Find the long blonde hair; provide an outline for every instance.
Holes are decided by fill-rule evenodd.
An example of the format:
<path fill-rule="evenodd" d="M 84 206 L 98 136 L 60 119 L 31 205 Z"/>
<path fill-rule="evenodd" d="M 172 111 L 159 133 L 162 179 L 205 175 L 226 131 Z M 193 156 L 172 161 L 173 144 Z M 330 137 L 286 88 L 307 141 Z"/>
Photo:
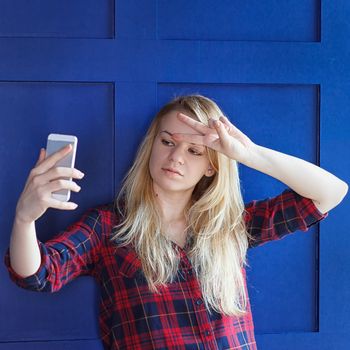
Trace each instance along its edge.
<path fill-rule="evenodd" d="M 203 176 L 194 188 L 191 199 L 184 211 L 188 226 L 188 237 L 192 242 L 187 253 L 200 283 L 205 305 L 211 313 L 210 307 L 217 312 L 228 315 L 242 316 L 246 314 L 247 298 L 242 267 L 247 266 L 246 254 L 248 247 L 248 235 L 243 218 L 244 205 L 241 193 L 237 162 L 214 150 L 206 148 L 209 161 L 216 173 L 210 177 Z M 121 219 L 114 228 L 115 232 L 111 239 L 118 242 L 118 247 L 132 244 L 141 262 L 142 269 L 150 290 L 158 294 L 158 286 L 166 287 L 167 283 L 174 281 L 179 267 L 179 257 L 170 240 L 162 231 L 162 223 L 149 169 L 149 163 L 153 142 L 158 132 L 161 118 L 172 110 L 186 112 L 199 121 L 207 125 L 210 118 L 217 119 L 224 114 L 213 100 L 198 94 L 175 97 L 161 108 L 153 120 L 137 152 L 135 161 L 123 180 L 123 184 L 114 202 L 115 209 Z"/>

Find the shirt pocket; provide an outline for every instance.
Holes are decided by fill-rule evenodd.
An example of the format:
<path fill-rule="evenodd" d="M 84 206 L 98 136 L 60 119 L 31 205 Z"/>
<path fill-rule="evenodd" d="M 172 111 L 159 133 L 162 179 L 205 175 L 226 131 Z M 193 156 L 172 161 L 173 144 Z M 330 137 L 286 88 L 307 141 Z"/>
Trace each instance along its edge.
<path fill-rule="evenodd" d="M 120 258 L 117 262 L 119 267 L 118 270 L 118 277 L 126 278 L 128 279 L 141 278 L 143 275 L 141 264 L 141 262 L 137 255 L 133 250 L 129 250 L 122 254 L 117 257 Z"/>

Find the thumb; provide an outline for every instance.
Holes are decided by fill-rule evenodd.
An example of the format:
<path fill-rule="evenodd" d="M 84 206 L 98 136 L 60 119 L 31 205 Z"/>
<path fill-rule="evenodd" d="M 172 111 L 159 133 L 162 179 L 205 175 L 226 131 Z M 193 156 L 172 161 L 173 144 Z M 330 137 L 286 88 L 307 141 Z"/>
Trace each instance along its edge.
<path fill-rule="evenodd" d="M 36 165 L 38 165 L 45 159 L 45 155 L 46 153 L 45 149 L 41 148 L 40 151 L 39 157 L 37 161 Z"/>

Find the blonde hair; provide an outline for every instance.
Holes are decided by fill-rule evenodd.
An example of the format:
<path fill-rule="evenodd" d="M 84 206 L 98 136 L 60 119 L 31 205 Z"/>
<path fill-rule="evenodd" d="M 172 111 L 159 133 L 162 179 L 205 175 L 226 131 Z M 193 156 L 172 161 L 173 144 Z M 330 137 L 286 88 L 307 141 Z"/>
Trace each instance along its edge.
<path fill-rule="evenodd" d="M 242 316 L 246 314 L 247 298 L 242 267 L 249 266 L 245 257 L 248 247 L 248 235 L 243 218 L 244 205 L 241 193 L 237 162 L 214 150 L 206 148 L 210 164 L 215 171 L 214 175 L 210 177 L 203 176 L 194 188 L 191 199 L 184 211 L 188 226 L 188 237 L 192 242 L 187 253 L 200 283 L 205 305 L 211 313 L 210 307 L 217 312 L 228 315 Z M 158 286 L 166 287 L 167 283 L 174 281 L 179 267 L 179 256 L 174 249 L 171 241 L 162 232 L 162 224 L 149 170 L 149 163 L 153 142 L 159 130 L 161 119 L 168 113 L 175 110 L 187 113 L 193 118 L 207 125 L 210 118 L 217 119 L 224 114 L 214 101 L 199 94 L 175 97 L 161 108 L 153 120 L 137 152 L 135 161 L 123 180 L 123 184 L 114 203 L 122 219 L 114 228 L 116 232 L 110 240 L 118 241 L 118 246 L 133 245 L 141 262 L 142 269 L 150 290 L 158 294 Z"/>

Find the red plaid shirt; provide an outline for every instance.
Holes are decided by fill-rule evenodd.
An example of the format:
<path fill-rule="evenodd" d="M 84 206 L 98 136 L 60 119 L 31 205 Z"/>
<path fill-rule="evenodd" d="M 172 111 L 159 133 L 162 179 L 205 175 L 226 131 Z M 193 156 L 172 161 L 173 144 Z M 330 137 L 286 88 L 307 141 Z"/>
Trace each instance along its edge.
<path fill-rule="evenodd" d="M 100 283 L 102 295 L 99 314 L 99 323 L 102 341 L 105 349 L 128 349 L 132 350 L 163 349 L 257 349 L 254 334 L 254 327 L 249 300 L 247 315 L 241 318 L 224 316 L 215 312 L 210 314 L 205 307 L 198 280 L 194 274 L 189 260 L 184 249 L 173 243 L 173 247 L 178 249 L 181 258 L 176 281 L 161 289 L 161 294 L 157 295 L 149 291 L 140 266 L 140 262 L 134 250 L 129 247 L 120 248 L 109 241 L 112 225 L 116 224 L 116 216 L 113 210 L 113 202 L 88 209 L 79 220 L 45 243 L 38 241 L 42 259 L 41 265 L 35 274 L 22 279 L 11 267 L 8 247 L 4 260 L 11 279 L 19 286 L 29 290 L 45 292 L 56 292 L 66 284 L 80 275 L 91 275 Z M 317 209 L 312 200 L 301 196 L 288 188 L 276 197 L 253 201 L 246 204 L 245 220 L 247 229 L 257 240 L 249 243 L 251 248 L 273 240 L 277 240 L 296 230 L 307 231 L 310 226 L 328 216 L 328 212 L 323 214 Z M 244 276 L 247 272 L 242 268 Z M 245 289 L 248 294 L 245 282 Z"/>

